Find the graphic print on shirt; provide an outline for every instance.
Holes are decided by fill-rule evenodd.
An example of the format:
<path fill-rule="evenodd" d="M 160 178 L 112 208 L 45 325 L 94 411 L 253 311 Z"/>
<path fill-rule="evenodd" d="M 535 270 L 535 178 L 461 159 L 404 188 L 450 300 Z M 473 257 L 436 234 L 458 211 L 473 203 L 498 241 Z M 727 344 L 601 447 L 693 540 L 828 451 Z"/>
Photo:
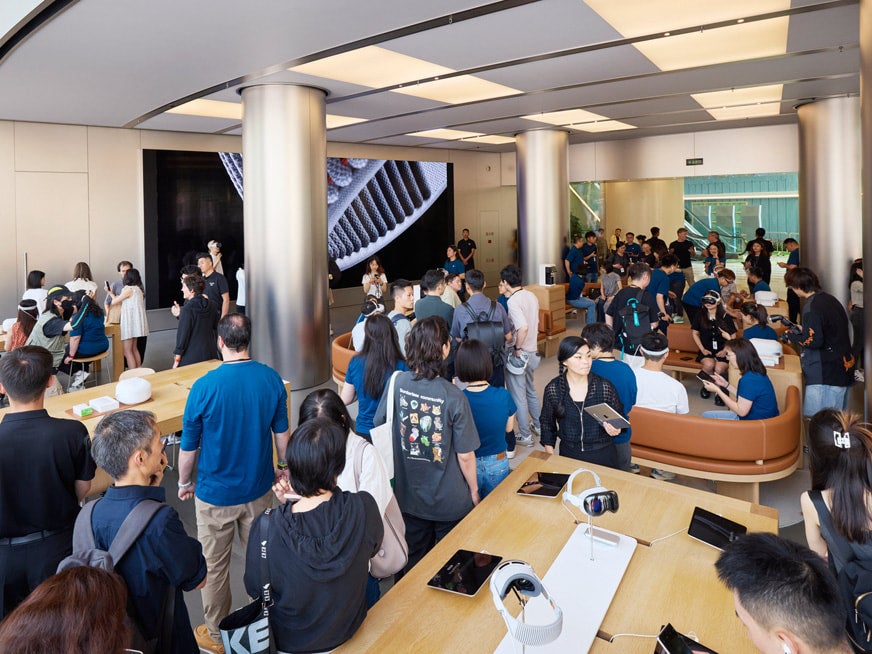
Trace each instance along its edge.
<path fill-rule="evenodd" d="M 441 398 L 434 398 L 420 395 L 414 392 L 399 388 L 399 412 L 401 445 L 404 457 L 408 460 L 428 461 L 434 463 L 443 463 L 443 431 L 442 408 L 445 400 Z"/>

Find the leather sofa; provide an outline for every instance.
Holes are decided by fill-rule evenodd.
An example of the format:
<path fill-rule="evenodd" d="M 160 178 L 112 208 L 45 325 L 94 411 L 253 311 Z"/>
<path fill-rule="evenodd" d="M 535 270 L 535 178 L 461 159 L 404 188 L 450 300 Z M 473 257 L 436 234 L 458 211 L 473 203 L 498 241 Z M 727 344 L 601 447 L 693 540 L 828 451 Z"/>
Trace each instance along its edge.
<path fill-rule="evenodd" d="M 357 354 L 352 345 L 351 338 L 351 332 L 347 332 L 336 336 L 331 345 L 332 373 L 333 379 L 340 388 L 344 384 L 346 371 L 351 358 Z"/>
<path fill-rule="evenodd" d="M 680 415 L 634 407 L 629 415 L 633 428 L 631 443 L 634 463 L 717 482 L 719 493 L 755 502 L 759 501 L 759 482 L 775 480 L 790 475 L 798 466 L 801 450 L 801 411 L 799 389 L 791 385 L 787 390 L 783 411 L 778 417 L 762 420 L 724 421 L 689 415 Z"/>

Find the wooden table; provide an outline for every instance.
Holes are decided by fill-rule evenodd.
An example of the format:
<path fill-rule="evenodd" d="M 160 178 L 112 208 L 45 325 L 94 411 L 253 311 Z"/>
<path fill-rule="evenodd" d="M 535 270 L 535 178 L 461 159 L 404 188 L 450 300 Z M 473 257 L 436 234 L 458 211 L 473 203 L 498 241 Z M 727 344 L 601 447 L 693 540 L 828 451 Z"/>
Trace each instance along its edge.
<path fill-rule="evenodd" d="M 703 643 L 717 651 L 738 654 L 756 652 L 734 612 L 731 593 L 718 582 L 713 566 L 719 552 L 681 533 L 652 545 L 652 541 L 687 527 L 695 506 L 700 506 L 748 526 L 749 531 L 777 531 L 777 512 L 771 508 L 593 465 L 583 465 L 596 470 L 605 486 L 618 492 L 622 508 L 595 521 L 596 525 L 637 538 L 639 544 L 601 627 L 592 652 L 653 652 L 654 640 L 621 638 L 611 645 L 607 639 L 617 633 L 656 634 L 664 622 L 671 622 L 678 630 L 696 632 Z M 583 464 L 571 459 L 534 452 L 487 498 L 369 611 L 368 617 L 353 638 L 336 652 L 493 652 L 507 631 L 494 607 L 488 588 L 483 588 L 475 598 L 465 598 L 426 588 L 426 582 L 457 549 L 486 550 L 505 557 L 526 560 L 542 578 L 576 526 L 558 500 L 518 497 L 514 491 L 535 471 L 572 472 Z M 576 481 L 576 492 L 594 484 L 591 475 L 581 475 Z M 572 598 L 557 598 L 558 603 L 572 602 Z M 588 588 L 579 588 L 578 593 L 596 592 Z"/>
<path fill-rule="evenodd" d="M 218 359 L 154 373 L 146 378 L 152 386 L 152 399 L 145 403 L 129 407 L 149 411 L 155 414 L 158 427 L 163 435 L 181 431 L 185 405 L 192 385 L 198 379 L 221 364 Z M 95 398 L 103 396 L 114 397 L 117 383 L 113 382 L 79 391 L 45 399 L 45 407 L 51 417 L 81 420 L 92 436 L 102 415 L 81 419 L 67 412 L 76 404 L 86 403 Z M 103 470 L 98 468 L 91 490 L 92 495 L 103 491 L 111 484 L 111 480 Z M 290 400 L 290 383 L 285 381 L 285 386 Z M 9 410 L 8 408 L 0 410 L 0 420 Z"/>

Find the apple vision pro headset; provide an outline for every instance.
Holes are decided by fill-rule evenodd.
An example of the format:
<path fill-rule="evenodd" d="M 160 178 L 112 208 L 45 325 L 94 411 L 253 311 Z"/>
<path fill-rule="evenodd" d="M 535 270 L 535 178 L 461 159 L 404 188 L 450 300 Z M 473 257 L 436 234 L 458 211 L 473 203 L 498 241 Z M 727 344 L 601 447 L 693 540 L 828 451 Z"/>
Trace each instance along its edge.
<path fill-rule="evenodd" d="M 509 560 L 501 563 L 492 574 L 490 580 L 490 587 L 495 606 L 505 621 L 509 634 L 515 641 L 524 645 L 541 646 L 552 642 L 560 636 L 562 629 L 563 615 L 562 611 L 547 591 L 539 578 L 528 563 L 518 560 Z M 552 609 L 552 622 L 544 624 L 529 624 L 511 616 L 503 602 L 510 591 L 514 591 L 523 607 L 528 599 L 542 595 Z"/>
<path fill-rule="evenodd" d="M 603 515 L 607 512 L 617 512 L 619 505 L 617 492 L 606 488 L 601 485 L 601 481 L 597 474 L 591 470 L 583 468 L 579 468 L 571 474 L 567 482 L 566 490 L 562 496 L 562 500 L 577 507 L 590 517 L 598 517 Z M 576 495 L 572 493 L 573 485 L 576 476 L 585 472 L 589 473 L 594 477 L 595 486 L 587 489 Z"/>

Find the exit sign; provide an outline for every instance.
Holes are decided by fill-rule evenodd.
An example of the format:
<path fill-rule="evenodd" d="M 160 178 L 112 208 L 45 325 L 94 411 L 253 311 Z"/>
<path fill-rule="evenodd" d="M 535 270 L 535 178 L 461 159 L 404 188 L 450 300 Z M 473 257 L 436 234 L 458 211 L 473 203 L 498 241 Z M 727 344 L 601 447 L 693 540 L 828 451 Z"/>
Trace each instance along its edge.
<path fill-rule="evenodd" d="M 686 165 L 689 166 L 694 166 L 703 165 L 703 158 L 689 158 L 691 159 L 686 159 Z"/>

